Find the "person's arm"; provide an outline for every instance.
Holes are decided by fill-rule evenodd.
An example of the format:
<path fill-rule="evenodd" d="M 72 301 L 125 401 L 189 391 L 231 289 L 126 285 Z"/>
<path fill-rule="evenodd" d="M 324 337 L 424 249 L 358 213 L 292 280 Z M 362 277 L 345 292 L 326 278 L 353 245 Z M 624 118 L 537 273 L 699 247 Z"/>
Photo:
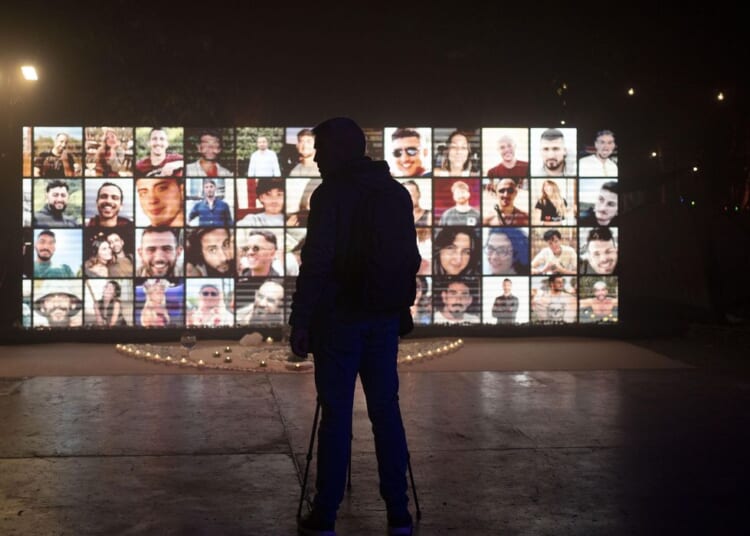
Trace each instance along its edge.
<path fill-rule="evenodd" d="M 198 201 L 192 207 L 188 216 L 188 221 L 193 220 L 195 217 L 200 215 L 200 213 L 198 210 L 198 206 L 201 202 L 202 201 Z"/>
<path fill-rule="evenodd" d="M 447 217 L 448 211 L 451 209 L 447 209 L 449 210 L 444 211 L 441 216 L 439 221 L 439 225 L 442 226 L 446 226 L 447 224 Z"/>
<path fill-rule="evenodd" d="M 120 301 L 116 299 L 113 303 L 113 307 L 112 316 L 109 320 L 109 326 L 113 326 L 117 325 L 117 322 L 119 318 L 121 307 Z"/>
<path fill-rule="evenodd" d="M 513 296 L 513 298 L 511 301 L 512 305 L 511 306 L 511 316 L 514 322 L 515 322 L 516 317 L 519 307 L 519 301 L 517 297 Z"/>
<path fill-rule="evenodd" d="M 95 323 L 99 326 L 105 326 L 106 324 L 105 319 L 104 319 L 99 306 L 99 302 L 95 300 L 94 303 Z"/>
<path fill-rule="evenodd" d="M 280 165 L 279 167 L 278 156 L 274 153 L 272 153 L 273 157 L 273 171 L 272 173 L 274 177 L 279 177 L 281 176 Z"/>
<path fill-rule="evenodd" d="M 251 154 L 251 155 L 248 167 L 247 176 L 251 177 L 255 176 L 257 166 L 256 163 L 256 153 Z"/>
<path fill-rule="evenodd" d="M 531 273 L 534 275 L 542 274 L 546 268 L 547 264 L 545 260 L 544 251 L 542 250 L 534 257 L 531 263 Z"/>
<path fill-rule="evenodd" d="M 232 215 L 231 210 L 228 204 L 222 200 L 223 206 L 223 211 L 222 209 L 223 216 L 222 220 L 223 219 L 225 223 L 225 225 L 230 226 L 233 224 L 233 219 Z"/>
<path fill-rule="evenodd" d="M 495 298 L 492 309 L 492 316 L 497 319 L 501 316 L 500 312 L 501 304 L 501 299 L 499 296 Z"/>

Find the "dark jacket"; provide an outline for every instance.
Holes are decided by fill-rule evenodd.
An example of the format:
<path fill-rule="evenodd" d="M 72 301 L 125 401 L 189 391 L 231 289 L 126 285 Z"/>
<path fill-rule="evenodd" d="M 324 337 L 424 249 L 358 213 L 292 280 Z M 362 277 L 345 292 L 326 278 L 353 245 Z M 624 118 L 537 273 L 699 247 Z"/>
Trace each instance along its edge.
<path fill-rule="evenodd" d="M 331 313 L 335 309 L 348 315 L 362 317 L 372 313 L 349 302 L 346 289 L 352 262 L 350 244 L 352 237 L 359 234 L 356 228 L 358 221 L 357 212 L 364 201 L 380 190 L 389 196 L 389 213 L 382 213 L 381 224 L 395 226 L 389 230 L 408 238 L 407 242 L 412 244 L 404 254 L 413 270 L 412 278 L 414 282 L 420 262 L 413 219 L 412 202 L 407 190 L 391 176 L 387 163 L 363 157 L 352 162 L 323 178 L 321 185 L 313 192 L 310 202 L 311 207 L 305 244 L 301 252 L 302 260 L 294 294 L 289 324 L 300 327 L 309 327 L 312 317 L 319 318 Z"/>

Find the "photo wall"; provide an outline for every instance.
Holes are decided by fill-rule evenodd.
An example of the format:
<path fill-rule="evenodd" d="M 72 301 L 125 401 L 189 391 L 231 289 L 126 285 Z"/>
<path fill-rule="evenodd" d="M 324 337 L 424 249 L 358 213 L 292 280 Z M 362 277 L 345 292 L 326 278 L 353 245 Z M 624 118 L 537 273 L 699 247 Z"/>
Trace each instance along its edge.
<path fill-rule="evenodd" d="M 178 127 L 33 126 L 23 128 L 22 202 L 23 268 L 21 324 L 27 328 L 142 328 L 278 326 L 286 323 L 301 261 L 311 194 L 322 181 L 316 164 L 313 126 L 200 128 Z M 422 127 L 365 128 L 370 158 L 388 161 L 392 174 L 411 195 L 422 263 L 417 277 L 418 295 L 411 312 L 416 325 L 508 325 L 618 322 L 618 268 L 618 153 L 614 131 L 579 132 L 576 128 L 468 128 Z"/>

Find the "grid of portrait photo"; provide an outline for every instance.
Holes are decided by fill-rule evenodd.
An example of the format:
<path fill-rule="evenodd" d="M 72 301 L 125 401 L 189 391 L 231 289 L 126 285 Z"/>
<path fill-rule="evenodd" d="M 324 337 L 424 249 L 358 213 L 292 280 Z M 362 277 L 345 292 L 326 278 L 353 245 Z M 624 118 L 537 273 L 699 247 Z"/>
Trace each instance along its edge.
<path fill-rule="evenodd" d="M 161 328 L 282 326 L 288 321 L 291 299 L 300 268 L 312 193 L 322 180 L 315 159 L 315 141 L 312 126 L 199 128 L 166 126 L 23 127 L 22 212 L 23 253 L 22 322 L 26 328 L 123 327 Z M 584 133 L 575 128 L 535 127 L 447 128 L 423 127 L 365 127 L 368 158 L 387 161 L 393 176 L 411 195 L 421 264 L 417 277 L 417 296 L 411 310 L 415 325 L 502 325 L 618 322 L 618 156 L 615 133 L 606 129 Z"/>

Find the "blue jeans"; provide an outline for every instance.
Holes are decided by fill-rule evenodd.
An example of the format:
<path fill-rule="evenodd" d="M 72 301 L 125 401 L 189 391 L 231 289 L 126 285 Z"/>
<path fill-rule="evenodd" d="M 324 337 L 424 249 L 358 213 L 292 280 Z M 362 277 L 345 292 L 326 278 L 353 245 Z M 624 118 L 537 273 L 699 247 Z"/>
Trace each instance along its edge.
<path fill-rule="evenodd" d="M 398 382 L 397 365 L 399 314 L 372 319 L 343 319 L 334 314 L 315 323 L 311 331 L 311 344 L 315 366 L 315 380 L 321 412 L 318 436 L 316 494 L 312 505 L 324 519 L 334 523 L 339 505 L 343 498 L 350 455 L 352 428 L 352 415 L 356 378 L 359 373 L 365 395 L 374 437 L 380 485 L 379 491 L 386 504 L 389 515 L 401 516 L 408 512 L 408 503 L 406 473 L 408 452 L 398 399 Z"/>

